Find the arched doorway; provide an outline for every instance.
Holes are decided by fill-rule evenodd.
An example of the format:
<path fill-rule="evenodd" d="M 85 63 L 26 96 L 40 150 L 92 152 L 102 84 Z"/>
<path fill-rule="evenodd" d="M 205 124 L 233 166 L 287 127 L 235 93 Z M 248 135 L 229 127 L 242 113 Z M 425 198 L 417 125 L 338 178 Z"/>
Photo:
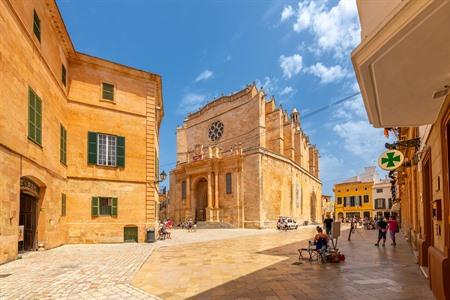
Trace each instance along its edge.
<path fill-rule="evenodd" d="M 39 198 L 40 190 L 39 186 L 33 181 L 28 178 L 24 177 L 20 179 L 20 201 L 19 224 L 19 250 L 25 251 L 36 250 L 37 246 L 37 241 L 36 234 L 38 215 L 38 202 Z"/>
<path fill-rule="evenodd" d="M 206 221 L 206 210 L 208 203 L 208 183 L 206 179 L 204 178 L 200 178 L 202 179 L 199 179 L 195 186 L 195 220 L 198 221 Z"/>

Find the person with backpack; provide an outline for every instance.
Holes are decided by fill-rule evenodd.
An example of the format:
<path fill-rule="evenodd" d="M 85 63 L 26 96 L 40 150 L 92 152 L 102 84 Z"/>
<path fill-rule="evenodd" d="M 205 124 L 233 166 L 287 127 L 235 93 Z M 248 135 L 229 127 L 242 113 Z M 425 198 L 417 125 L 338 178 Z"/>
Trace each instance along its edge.
<path fill-rule="evenodd" d="M 385 246 L 388 224 L 383 217 L 380 217 L 378 221 L 376 223 L 376 228 L 379 230 L 378 235 L 378 240 L 375 246 L 379 246 L 381 239 L 383 239 L 383 245 L 382 243 L 383 248 Z"/>

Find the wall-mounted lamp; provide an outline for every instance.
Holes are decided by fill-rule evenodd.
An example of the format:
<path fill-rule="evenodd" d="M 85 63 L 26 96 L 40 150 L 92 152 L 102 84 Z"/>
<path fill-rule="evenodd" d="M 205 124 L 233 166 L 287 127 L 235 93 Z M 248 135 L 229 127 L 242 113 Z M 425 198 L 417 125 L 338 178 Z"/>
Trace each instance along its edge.
<path fill-rule="evenodd" d="M 155 183 L 159 183 L 165 180 L 167 176 L 168 175 L 164 172 L 166 171 L 162 171 L 159 176 L 159 180 L 156 180 Z"/>

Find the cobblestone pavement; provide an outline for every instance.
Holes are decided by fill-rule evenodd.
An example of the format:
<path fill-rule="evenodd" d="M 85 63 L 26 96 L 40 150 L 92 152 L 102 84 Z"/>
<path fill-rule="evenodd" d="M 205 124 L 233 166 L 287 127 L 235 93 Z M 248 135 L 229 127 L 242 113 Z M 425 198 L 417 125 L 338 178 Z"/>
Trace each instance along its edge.
<path fill-rule="evenodd" d="M 244 236 L 266 234 L 268 231 L 254 230 L 216 229 L 207 229 L 189 233 L 185 230 L 172 230 L 172 238 L 152 244 L 107 244 L 85 245 L 67 245 L 42 252 L 31 252 L 24 254 L 23 258 L 0 266 L 0 299 L 150 299 L 154 299 L 151 290 L 147 293 L 130 285 L 133 276 L 149 256 L 154 248 L 198 242 L 202 242 Z"/>
<path fill-rule="evenodd" d="M 152 244 L 98 244 L 96 245 L 66 245 L 43 252 L 30 252 L 24 255 L 23 258 L 0 266 L 0 299 L 158 299 L 130 285 L 130 281 L 135 273 L 152 252 Z"/>
<path fill-rule="evenodd" d="M 257 235 L 181 245 L 174 245 L 157 249 L 141 268 L 134 279 L 133 284 L 137 287 L 165 299 L 319 299 L 323 300 L 334 299 L 434 299 L 426 281 L 420 273 L 411 250 L 404 240 L 399 237 L 398 246 L 374 247 L 377 231 L 367 231 L 360 229 L 353 235 L 351 243 L 346 240 L 348 231 L 344 231 L 338 246 L 346 256 L 346 262 L 338 264 L 319 264 L 315 262 L 303 261 L 299 262 L 297 249 L 306 245 L 307 241 L 314 233 L 314 228 L 302 228 L 302 230 L 287 232 L 266 232 Z"/>

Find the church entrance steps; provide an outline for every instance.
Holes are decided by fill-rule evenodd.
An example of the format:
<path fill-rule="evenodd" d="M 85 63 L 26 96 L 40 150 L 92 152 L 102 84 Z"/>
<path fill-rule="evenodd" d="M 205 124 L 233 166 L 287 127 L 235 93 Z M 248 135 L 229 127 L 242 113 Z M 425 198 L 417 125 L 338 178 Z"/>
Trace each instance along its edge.
<path fill-rule="evenodd" d="M 222 222 L 208 222 L 200 221 L 202 222 L 197 222 L 197 229 L 222 229 L 220 228 L 230 229 L 234 228 L 231 224 Z"/>

